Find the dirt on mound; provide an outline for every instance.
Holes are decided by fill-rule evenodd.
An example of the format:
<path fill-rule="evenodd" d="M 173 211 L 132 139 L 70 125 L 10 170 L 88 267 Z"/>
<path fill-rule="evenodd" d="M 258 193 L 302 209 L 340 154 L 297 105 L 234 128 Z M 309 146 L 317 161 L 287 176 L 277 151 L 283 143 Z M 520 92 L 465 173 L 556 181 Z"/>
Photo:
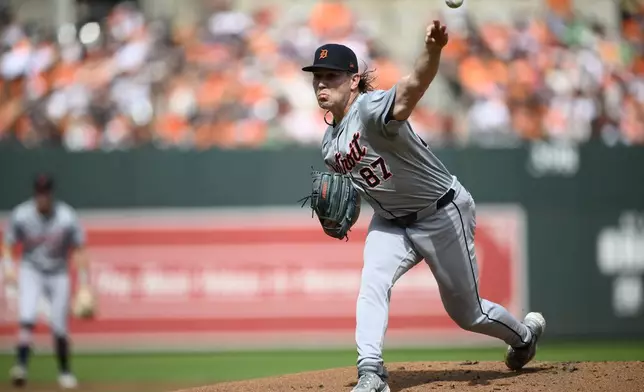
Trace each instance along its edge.
<path fill-rule="evenodd" d="M 529 391 L 566 392 L 581 391 L 586 392 L 603 391 L 644 392 L 644 361 L 636 362 L 533 362 L 520 372 L 509 371 L 502 362 L 468 362 L 429 362 L 397 363 L 388 365 L 390 375 L 389 384 L 392 392 L 449 391 L 495 391 L 522 392 Z M 345 368 L 294 374 L 269 378 L 237 382 L 222 383 L 190 389 L 186 389 L 176 392 L 266 392 L 337 391 L 348 392 L 356 383 L 356 375 L 355 368 Z"/>

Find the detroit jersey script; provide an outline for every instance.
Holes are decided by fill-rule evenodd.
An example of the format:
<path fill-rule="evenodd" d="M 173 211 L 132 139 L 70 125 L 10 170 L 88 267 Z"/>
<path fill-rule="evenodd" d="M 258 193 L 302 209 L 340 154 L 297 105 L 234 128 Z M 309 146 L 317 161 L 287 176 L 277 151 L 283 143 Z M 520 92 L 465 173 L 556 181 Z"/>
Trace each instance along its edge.
<path fill-rule="evenodd" d="M 402 216 L 424 208 L 433 203 L 449 190 L 454 181 L 453 177 L 420 137 L 412 130 L 408 121 L 386 121 L 386 116 L 393 104 L 395 96 L 395 86 L 388 90 L 378 90 L 361 94 L 357 98 L 341 122 L 335 126 L 328 126 L 322 144 L 322 151 L 325 162 L 329 170 L 350 175 L 363 197 L 377 213 L 387 219 Z"/>

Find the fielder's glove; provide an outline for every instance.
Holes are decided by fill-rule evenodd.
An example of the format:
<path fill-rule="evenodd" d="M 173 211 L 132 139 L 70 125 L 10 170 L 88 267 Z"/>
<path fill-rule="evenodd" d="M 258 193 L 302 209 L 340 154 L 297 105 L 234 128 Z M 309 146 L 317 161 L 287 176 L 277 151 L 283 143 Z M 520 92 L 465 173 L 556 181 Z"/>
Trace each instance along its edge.
<path fill-rule="evenodd" d="M 89 319 L 94 317 L 96 307 L 95 304 L 94 296 L 90 289 L 86 287 L 82 287 L 76 293 L 72 307 L 72 311 L 73 315 L 77 318 L 84 319 Z"/>
<path fill-rule="evenodd" d="M 317 215 L 324 232 L 331 237 L 339 239 L 348 239 L 348 233 L 359 217 L 360 211 L 360 195 L 352 183 L 351 178 L 347 175 L 335 173 L 312 171 L 312 191 L 311 195 L 304 198 L 305 204 L 307 199 L 310 199 L 310 206 Z"/>

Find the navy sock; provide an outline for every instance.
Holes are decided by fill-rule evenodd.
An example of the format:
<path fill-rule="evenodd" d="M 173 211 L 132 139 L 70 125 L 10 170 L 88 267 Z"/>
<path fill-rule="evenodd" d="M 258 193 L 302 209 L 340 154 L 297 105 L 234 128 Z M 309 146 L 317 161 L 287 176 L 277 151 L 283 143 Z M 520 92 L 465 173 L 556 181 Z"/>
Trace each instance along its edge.
<path fill-rule="evenodd" d="M 60 373 L 67 373 L 70 371 L 69 364 L 69 345 L 68 341 L 66 337 L 56 336 L 55 339 L 55 348 L 59 369 Z"/>
<path fill-rule="evenodd" d="M 19 344 L 16 349 L 16 357 L 17 363 L 18 365 L 26 368 L 28 364 L 30 354 L 31 350 L 30 346 L 26 344 Z"/>

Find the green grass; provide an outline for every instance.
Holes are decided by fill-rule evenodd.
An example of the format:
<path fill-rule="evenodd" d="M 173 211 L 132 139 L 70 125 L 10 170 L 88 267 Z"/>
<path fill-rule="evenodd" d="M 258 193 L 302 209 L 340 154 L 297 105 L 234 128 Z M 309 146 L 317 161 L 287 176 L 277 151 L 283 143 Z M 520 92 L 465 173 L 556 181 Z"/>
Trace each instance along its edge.
<path fill-rule="evenodd" d="M 75 371 L 80 378 L 87 382 L 143 382 L 206 383 L 218 381 L 245 379 L 313 370 L 349 366 L 355 365 L 355 351 L 351 350 L 337 351 L 242 352 L 178 354 L 75 355 L 72 363 Z M 611 361 L 644 360 L 644 341 L 637 342 L 569 343 L 544 344 L 540 348 L 537 359 L 541 361 Z M 387 350 L 385 356 L 386 362 L 417 361 L 425 361 L 502 360 L 503 348 L 482 348 L 470 349 L 459 348 L 453 349 Z M 30 368 L 30 380 L 44 382 L 54 380 L 56 375 L 55 361 L 51 355 L 41 355 L 32 357 Z M 9 355 L 0 355 L 0 380 L 7 381 L 7 372 L 14 359 Z"/>

